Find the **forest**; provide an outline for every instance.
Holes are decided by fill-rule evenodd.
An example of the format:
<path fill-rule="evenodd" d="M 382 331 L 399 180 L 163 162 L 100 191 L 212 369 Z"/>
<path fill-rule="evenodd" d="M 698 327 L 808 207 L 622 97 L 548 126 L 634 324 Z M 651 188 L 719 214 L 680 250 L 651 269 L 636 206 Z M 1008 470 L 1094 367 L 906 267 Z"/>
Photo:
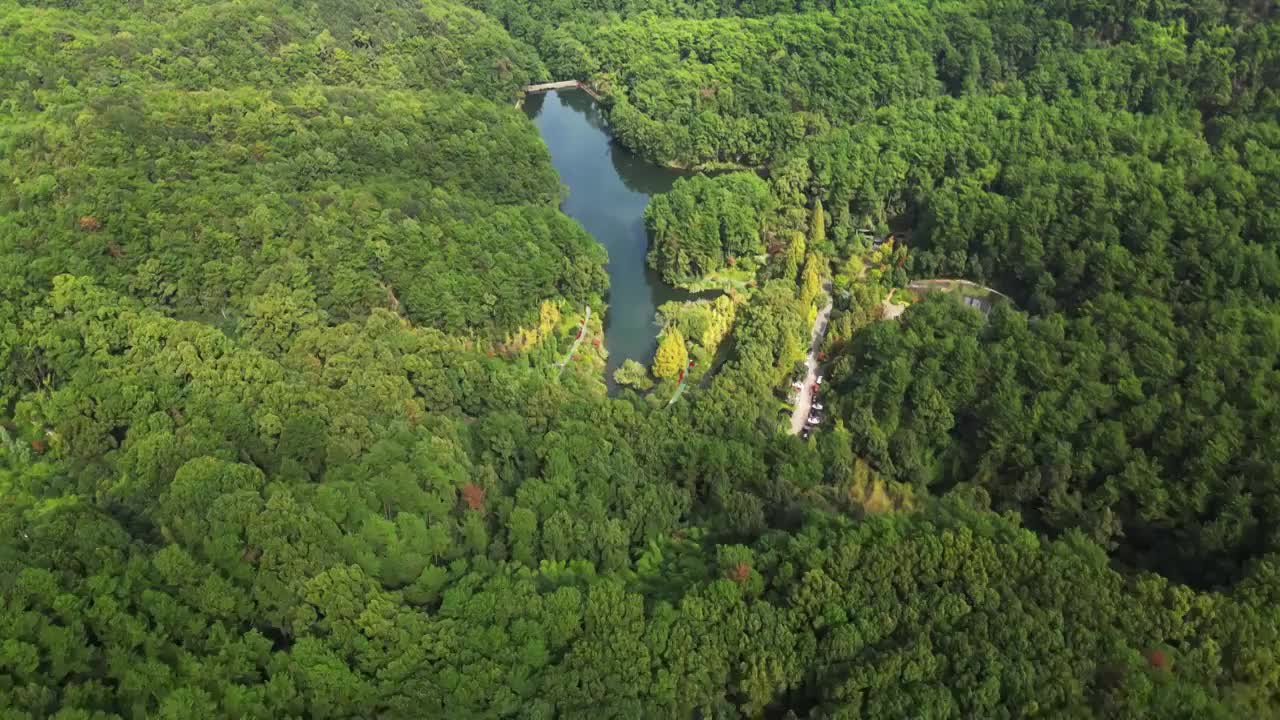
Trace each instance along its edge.
<path fill-rule="evenodd" d="M 1280 23 L 1272 3 L 973 0 L 306 0 L 0 0 L 0 720 L 180 718 L 1263 718 L 1280 716 Z M 572 78 L 597 90 L 616 142 L 656 163 L 693 171 L 648 204 L 649 264 L 669 285 L 727 287 L 716 297 L 661 305 L 653 364 L 625 362 L 608 392 L 598 363 L 574 357 L 584 305 L 597 329 L 610 301 L 606 251 L 558 207 L 566 194 L 538 131 L 515 106 L 527 83 Z M 790 434 L 787 395 L 826 301 L 835 307 L 820 347 L 827 419 L 807 438 Z"/>

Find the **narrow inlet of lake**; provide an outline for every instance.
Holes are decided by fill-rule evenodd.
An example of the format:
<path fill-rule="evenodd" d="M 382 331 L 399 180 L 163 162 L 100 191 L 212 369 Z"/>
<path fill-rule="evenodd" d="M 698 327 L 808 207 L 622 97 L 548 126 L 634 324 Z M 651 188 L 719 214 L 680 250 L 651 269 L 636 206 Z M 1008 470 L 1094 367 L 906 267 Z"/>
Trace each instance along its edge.
<path fill-rule="evenodd" d="M 647 162 L 611 140 L 602 111 L 591 97 L 580 90 L 562 90 L 526 96 L 523 110 L 532 119 L 549 148 L 553 165 L 569 191 L 561 210 L 579 222 L 608 251 L 610 288 L 604 326 L 608 358 L 606 381 L 613 389 L 613 371 L 629 358 L 648 366 L 657 346 L 656 308 L 667 301 L 694 299 L 694 294 L 666 285 L 646 263 L 648 243 L 643 213 L 651 195 L 667 192 L 682 173 Z"/>

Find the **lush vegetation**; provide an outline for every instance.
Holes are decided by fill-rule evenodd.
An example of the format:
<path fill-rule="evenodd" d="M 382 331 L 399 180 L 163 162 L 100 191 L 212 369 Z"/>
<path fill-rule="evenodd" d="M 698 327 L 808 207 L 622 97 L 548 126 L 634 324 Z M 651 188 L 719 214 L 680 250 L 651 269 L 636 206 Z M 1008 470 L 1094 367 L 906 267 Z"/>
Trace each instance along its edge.
<path fill-rule="evenodd" d="M 1271 717 L 1280 705 L 1280 213 L 1280 27 L 1268 4 L 704 0 L 275 2 L 0 1 L 0 718 L 553 717 Z M 526 82 L 567 77 L 591 81 L 621 142 L 659 162 L 759 170 L 685 179 L 650 205 L 651 262 L 671 283 L 728 278 L 729 294 L 660 308 L 662 338 L 652 368 L 624 363 L 617 397 L 604 394 L 597 362 L 561 365 L 589 304 L 597 334 L 607 285 L 603 250 L 556 206 L 562 191 L 537 132 L 511 105 Z M 822 349 L 830 421 L 806 442 L 787 434 L 785 393 L 827 299 L 836 306 Z M 908 281 L 963 277 L 1009 296 L 985 313 Z M 671 379 L 696 362 L 684 399 L 667 407 Z"/>
<path fill-rule="evenodd" d="M 940 4 L 898 0 L 867 2 L 701 2 L 697 0 L 531 3 L 520 0 L 480 0 L 515 36 L 536 42 L 554 73 L 583 77 L 610 94 L 612 125 L 627 144 L 664 162 L 761 164 L 831 128 L 850 127 L 871 119 L 878 109 L 926 98 L 999 95 L 1057 100 L 1078 96 L 1107 109 L 1158 113 L 1196 110 L 1206 115 L 1274 110 L 1276 63 L 1269 6 L 1184 3 L 1133 4 L 1081 2 L 949 2 Z"/>
<path fill-rule="evenodd" d="M 516 116 L 481 99 L 444 90 L 450 86 L 507 96 L 540 65 L 486 18 L 454 6 L 419 7 L 407 2 L 392 16 L 348 9 L 357 16 L 267 11 L 268 6 L 156 4 L 144 16 L 106 19 L 98 13 L 15 8 L 5 13 L 11 50 L 0 68 L 13 90 L 5 99 L 14 121 L 6 124 L 2 142 L 4 274 L 10 296 L 38 297 L 57 273 L 88 275 L 174 315 L 233 325 L 264 305 L 256 298 L 285 295 L 304 312 L 319 312 L 335 321 L 364 316 L 375 306 L 399 308 L 411 319 L 449 331 L 502 335 L 536 320 L 537 299 L 591 300 L 605 289 L 598 246 L 551 208 L 560 191 L 535 130 Z M 451 78 L 421 77 L 415 68 L 455 66 Z M 486 163 L 493 156 L 505 158 L 513 171 L 498 174 Z M 414 34 L 413 27 L 434 27 L 431 35 Z"/>
<path fill-rule="evenodd" d="M 670 285 L 683 283 L 738 264 L 739 258 L 750 263 L 753 257 L 764 253 L 764 227 L 774 208 L 775 202 L 767 184 L 756 176 L 744 172 L 712 177 L 701 175 L 677 180 L 671 192 L 653 198 L 644 215 L 652 238 L 648 261 Z"/>

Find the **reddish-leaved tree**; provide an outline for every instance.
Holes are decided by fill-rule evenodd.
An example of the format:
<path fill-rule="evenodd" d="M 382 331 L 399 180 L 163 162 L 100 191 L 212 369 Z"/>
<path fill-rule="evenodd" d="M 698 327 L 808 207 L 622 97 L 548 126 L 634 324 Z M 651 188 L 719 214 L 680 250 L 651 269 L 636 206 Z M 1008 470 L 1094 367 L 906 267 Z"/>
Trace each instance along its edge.
<path fill-rule="evenodd" d="M 484 506 L 485 493 L 484 489 L 474 484 L 468 483 L 462 489 L 462 496 L 468 507 L 472 510 L 482 510 Z"/>

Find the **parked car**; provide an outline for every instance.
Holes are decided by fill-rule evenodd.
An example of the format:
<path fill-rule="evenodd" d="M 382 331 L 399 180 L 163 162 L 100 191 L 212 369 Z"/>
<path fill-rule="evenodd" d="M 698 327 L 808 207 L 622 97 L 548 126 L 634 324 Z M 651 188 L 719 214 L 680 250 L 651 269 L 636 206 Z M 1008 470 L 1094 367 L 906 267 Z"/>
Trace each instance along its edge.
<path fill-rule="evenodd" d="M 811 405 L 812 409 L 817 410 L 823 410 L 824 408 L 823 404 L 817 403 L 816 402 Z"/>
<path fill-rule="evenodd" d="M 811 425 L 815 425 L 820 424 L 821 420 L 819 416 L 815 415 L 811 415 L 808 419 L 808 423 Z"/>
<path fill-rule="evenodd" d="M 824 380 L 824 376 L 820 375 L 817 378 L 816 382 L 819 386 L 820 385 L 822 384 Z"/>
<path fill-rule="evenodd" d="M 807 426 L 801 430 L 801 435 L 803 439 L 808 439 L 811 434 L 811 428 Z"/>
<path fill-rule="evenodd" d="M 804 386 L 802 381 L 796 381 L 791 384 L 792 388 L 798 390 L 802 390 Z"/>

